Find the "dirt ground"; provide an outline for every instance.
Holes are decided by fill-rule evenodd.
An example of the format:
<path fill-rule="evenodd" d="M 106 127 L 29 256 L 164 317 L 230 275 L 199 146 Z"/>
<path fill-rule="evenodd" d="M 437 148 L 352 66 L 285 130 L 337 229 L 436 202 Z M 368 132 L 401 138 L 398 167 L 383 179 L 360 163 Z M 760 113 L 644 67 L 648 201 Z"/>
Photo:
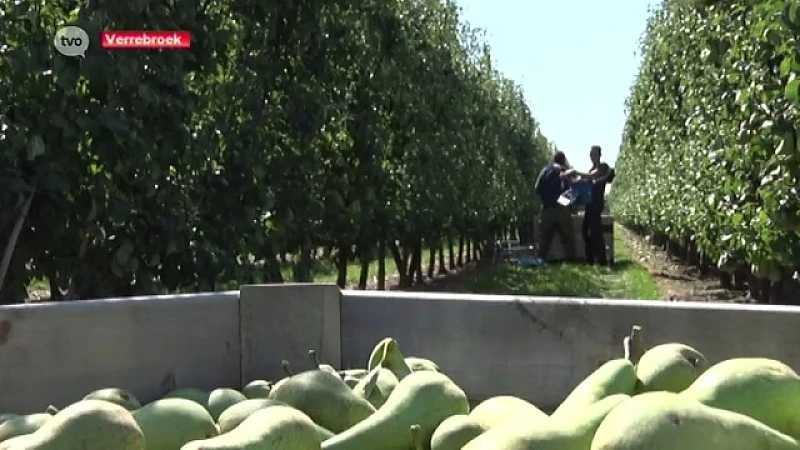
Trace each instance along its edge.
<path fill-rule="evenodd" d="M 697 267 L 685 263 L 669 255 L 664 251 L 650 243 L 646 238 L 620 227 L 625 241 L 631 253 L 632 257 L 645 267 L 656 280 L 663 294 L 663 300 L 684 301 L 704 301 L 748 303 L 752 302 L 746 292 L 723 288 L 718 278 L 710 275 L 703 276 Z"/>

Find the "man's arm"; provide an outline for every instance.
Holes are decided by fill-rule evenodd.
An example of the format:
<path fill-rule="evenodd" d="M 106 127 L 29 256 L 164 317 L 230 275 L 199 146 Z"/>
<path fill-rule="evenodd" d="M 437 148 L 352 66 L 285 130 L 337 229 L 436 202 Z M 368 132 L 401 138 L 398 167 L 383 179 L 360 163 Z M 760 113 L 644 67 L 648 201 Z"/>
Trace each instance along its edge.
<path fill-rule="evenodd" d="M 541 182 L 543 177 L 546 170 L 546 168 L 543 168 L 540 172 L 536 180 L 534 188 L 536 193 L 541 194 Z"/>
<path fill-rule="evenodd" d="M 598 167 L 588 172 L 581 172 L 575 171 L 576 174 L 582 177 L 595 181 L 601 181 L 605 179 L 610 173 L 609 166 L 604 163 Z"/>

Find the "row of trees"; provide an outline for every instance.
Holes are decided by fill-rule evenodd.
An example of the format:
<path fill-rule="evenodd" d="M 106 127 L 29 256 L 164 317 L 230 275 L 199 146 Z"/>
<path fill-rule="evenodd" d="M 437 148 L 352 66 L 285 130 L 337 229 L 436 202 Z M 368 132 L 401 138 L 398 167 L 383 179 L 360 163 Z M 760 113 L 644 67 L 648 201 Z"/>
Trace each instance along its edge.
<path fill-rule="evenodd" d="M 751 1 L 702 1 L 666 0 L 652 14 L 642 44 L 643 61 L 630 96 L 614 194 L 614 211 L 619 219 L 655 234 L 656 239 L 704 267 L 719 268 L 725 282 L 746 280 L 753 295 L 765 301 L 787 302 L 787 290 L 800 267 L 800 145 L 798 108 L 800 104 L 800 49 L 795 42 L 800 31 L 800 6 L 791 0 Z"/>
<path fill-rule="evenodd" d="M 0 243 L 8 242 L 0 275 L 3 302 L 23 301 L 31 278 L 48 279 L 53 299 L 73 299 L 182 290 L 211 290 L 244 283 L 282 281 L 278 254 L 296 255 L 293 280 L 307 282 L 316 248 L 336 247 L 342 284 L 347 262 L 358 256 L 363 262 L 393 254 L 403 284 L 421 276 L 422 247 L 433 247 L 444 260 L 444 248 L 460 244 L 467 255 L 479 255 L 498 232 L 510 226 L 528 227 L 537 211 L 531 183 L 553 150 L 527 107 L 520 88 L 497 72 L 479 33 L 460 20 L 452 0 L 325 1 L 203 0 L 192 2 L 37 1 L 0 3 L 0 168 Z M 101 29 L 191 30 L 192 48 L 186 51 L 105 51 L 98 46 Z M 93 39 L 85 59 L 57 55 L 52 42 L 55 30 L 67 23 L 83 27 Z"/>

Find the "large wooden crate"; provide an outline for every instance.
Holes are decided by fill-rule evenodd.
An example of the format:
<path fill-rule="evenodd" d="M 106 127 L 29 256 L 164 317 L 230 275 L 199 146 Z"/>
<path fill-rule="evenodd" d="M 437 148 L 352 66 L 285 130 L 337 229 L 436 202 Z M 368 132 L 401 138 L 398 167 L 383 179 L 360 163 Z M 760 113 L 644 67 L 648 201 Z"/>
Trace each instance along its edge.
<path fill-rule="evenodd" d="M 614 263 L 614 220 L 613 216 L 603 214 L 602 219 L 603 230 L 608 262 Z M 585 260 L 585 247 L 582 232 L 582 227 L 584 218 L 582 212 L 573 215 L 576 256 L 579 260 Z M 556 233 L 552 242 L 547 259 L 553 261 L 563 260 L 565 256 L 564 247 L 560 235 Z M 541 227 L 537 227 L 537 243 L 541 241 Z"/>

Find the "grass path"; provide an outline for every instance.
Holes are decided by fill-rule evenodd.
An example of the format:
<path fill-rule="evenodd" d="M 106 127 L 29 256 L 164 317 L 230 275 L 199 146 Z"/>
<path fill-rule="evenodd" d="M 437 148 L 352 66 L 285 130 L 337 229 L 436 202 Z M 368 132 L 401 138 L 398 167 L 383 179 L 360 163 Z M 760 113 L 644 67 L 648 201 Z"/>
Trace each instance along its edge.
<path fill-rule="evenodd" d="M 578 264 L 555 264 L 536 267 L 524 267 L 511 264 L 497 264 L 487 268 L 477 269 L 455 280 L 446 280 L 438 286 L 432 286 L 432 290 L 493 294 L 606 298 L 619 299 L 645 299 L 652 300 L 662 298 L 658 284 L 645 267 L 635 261 L 624 238 L 625 234 L 620 226 L 615 225 L 615 265 L 611 270 L 598 267 Z"/>

